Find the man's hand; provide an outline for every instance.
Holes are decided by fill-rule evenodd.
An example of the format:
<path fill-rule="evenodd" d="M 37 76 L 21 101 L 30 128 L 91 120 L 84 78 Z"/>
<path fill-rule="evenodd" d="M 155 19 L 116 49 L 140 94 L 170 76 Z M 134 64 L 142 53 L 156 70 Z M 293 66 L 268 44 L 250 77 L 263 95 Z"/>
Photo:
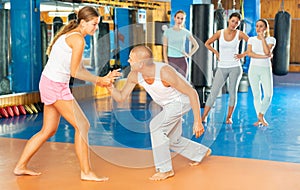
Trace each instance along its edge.
<path fill-rule="evenodd" d="M 198 138 L 204 133 L 204 130 L 205 132 L 202 122 L 194 122 L 193 131 L 193 133 L 197 139 Z"/>

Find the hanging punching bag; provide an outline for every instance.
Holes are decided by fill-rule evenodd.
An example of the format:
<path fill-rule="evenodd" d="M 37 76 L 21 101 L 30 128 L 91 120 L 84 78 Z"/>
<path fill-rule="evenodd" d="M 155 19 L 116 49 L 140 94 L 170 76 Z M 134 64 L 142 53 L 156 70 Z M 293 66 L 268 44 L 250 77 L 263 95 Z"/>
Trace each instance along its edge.
<path fill-rule="evenodd" d="M 53 20 L 52 31 L 52 35 L 55 36 L 55 35 L 60 29 L 63 25 L 63 21 L 62 18 L 58 17 L 54 17 Z"/>
<path fill-rule="evenodd" d="M 109 23 L 105 23 L 99 22 L 98 27 L 99 28 L 97 33 L 94 34 L 94 46 L 95 50 L 94 54 L 95 58 L 95 69 L 96 75 L 103 76 L 105 76 L 110 70 L 110 42 L 109 27 Z"/>
<path fill-rule="evenodd" d="M 9 42 L 8 23 L 8 19 L 9 21 L 8 14 L 8 10 L 2 9 L 0 9 L 0 95 L 7 94 L 11 93 L 10 86 L 10 82 L 7 76 L 8 76 L 8 70 L 9 64 L 8 66 L 9 60 L 8 62 L 9 46 Z"/>
<path fill-rule="evenodd" d="M 221 5 L 220 3 L 219 6 L 214 12 L 214 29 L 213 33 L 215 33 L 219 30 L 226 28 L 227 23 L 225 18 L 224 15 L 224 10 Z M 213 53 L 213 71 L 215 71 L 217 67 L 217 64 L 216 57 Z M 216 40 L 213 45 L 218 52 L 219 50 L 219 40 Z"/>
<path fill-rule="evenodd" d="M 289 70 L 290 52 L 290 44 L 291 24 L 291 17 L 289 13 L 285 11 L 280 11 L 276 14 L 275 18 L 274 27 L 274 36 L 276 40 L 276 44 L 275 48 L 273 52 L 274 56 L 273 57 L 273 73 L 276 75 L 285 75 L 287 74 Z"/>
<path fill-rule="evenodd" d="M 245 20 L 241 20 L 240 24 L 238 28 L 238 30 L 242 31 L 242 32 L 246 33 L 246 24 Z M 243 40 L 241 40 L 239 46 L 239 53 L 243 53 L 246 49 L 246 42 Z"/>
<path fill-rule="evenodd" d="M 42 64 L 43 68 L 44 68 L 47 62 L 48 57 L 47 57 L 46 53 L 48 45 L 48 35 L 47 24 L 43 21 L 42 20 L 40 24 L 41 30 L 41 46 L 42 60 Z"/>
<path fill-rule="evenodd" d="M 213 28 L 214 4 L 198 4 L 192 6 L 192 32 L 199 45 L 199 48 L 192 57 L 191 74 L 191 81 L 198 93 L 201 107 L 204 107 L 207 97 L 210 92 L 210 88 L 212 84 L 213 72 L 213 65 L 212 67 L 213 59 L 212 61 L 213 56 L 211 52 L 206 48 L 204 44 L 208 38 L 213 35 Z"/>
<path fill-rule="evenodd" d="M 68 22 L 70 22 L 72 20 L 76 20 L 77 18 L 77 17 L 76 13 L 70 13 L 68 16 Z"/>
<path fill-rule="evenodd" d="M 191 79 L 194 86 L 211 86 L 212 80 L 212 53 L 206 48 L 204 44 L 209 37 L 213 35 L 213 4 L 198 4 L 192 6 L 192 11 L 193 17 L 192 22 L 192 31 L 199 45 L 199 49 L 196 52 L 192 57 L 192 64 Z"/>
<path fill-rule="evenodd" d="M 8 11 L 4 9 L 0 9 L 0 79 L 7 76 L 8 74 L 8 46 L 9 42 L 8 35 Z"/>

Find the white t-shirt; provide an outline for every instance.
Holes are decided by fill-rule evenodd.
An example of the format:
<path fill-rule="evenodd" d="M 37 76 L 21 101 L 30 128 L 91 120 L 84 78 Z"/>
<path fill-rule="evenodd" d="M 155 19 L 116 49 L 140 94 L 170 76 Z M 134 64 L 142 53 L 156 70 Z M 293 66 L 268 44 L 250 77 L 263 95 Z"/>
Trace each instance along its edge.
<path fill-rule="evenodd" d="M 184 28 L 183 28 L 179 30 L 175 30 L 172 28 L 168 28 L 170 29 L 165 30 L 164 34 L 162 35 L 168 39 L 168 56 L 171 57 L 184 57 L 183 53 L 185 50 L 186 39 L 193 35 L 192 34 L 192 33 L 186 29 Z"/>
<path fill-rule="evenodd" d="M 258 36 L 253 36 L 255 37 L 250 37 L 248 41 L 248 45 L 252 45 L 252 51 L 257 54 L 261 55 L 265 55 L 264 51 L 263 50 L 263 45 L 261 40 L 256 37 Z M 271 59 L 270 57 L 268 58 L 251 58 L 250 65 L 254 65 L 264 67 L 270 67 L 271 65 Z M 275 47 L 276 43 L 276 39 L 273 37 L 268 37 L 267 36 L 266 41 L 268 45 L 273 44 Z"/>

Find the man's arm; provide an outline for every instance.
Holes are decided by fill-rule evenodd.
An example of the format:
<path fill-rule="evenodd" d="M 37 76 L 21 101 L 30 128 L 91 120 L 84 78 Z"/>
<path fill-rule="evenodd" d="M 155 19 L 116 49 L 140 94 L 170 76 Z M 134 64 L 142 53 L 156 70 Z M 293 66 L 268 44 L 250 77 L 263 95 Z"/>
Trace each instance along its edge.
<path fill-rule="evenodd" d="M 196 90 L 179 74 L 172 68 L 168 66 L 164 66 L 161 71 L 161 77 L 162 81 L 163 81 L 169 84 L 169 85 L 177 90 L 183 94 L 187 95 L 189 98 L 193 113 L 194 117 L 194 128 L 193 126 L 194 133 L 197 137 L 201 136 L 201 135 L 204 131 L 200 114 L 200 106 L 198 94 Z"/>
<path fill-rule="evenodd" d="M 116 89 L 113 85 L 107 88 L 111 93 L 112 98 L 116 101 L 118 102 L 122 102 L 125 101 L 133 90 L 137 83 L 137 73 L 135 72 L 130 72 L 127 78 L 127 80 L 124 86 L 121 90 Z"/>

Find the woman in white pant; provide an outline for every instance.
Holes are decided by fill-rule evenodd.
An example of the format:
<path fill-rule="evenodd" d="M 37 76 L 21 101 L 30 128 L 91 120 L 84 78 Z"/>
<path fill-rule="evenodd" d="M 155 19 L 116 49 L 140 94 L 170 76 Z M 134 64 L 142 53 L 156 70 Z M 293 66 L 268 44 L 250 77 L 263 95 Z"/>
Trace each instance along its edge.
<path fill-rule="evenodd" d="M 256 126 L 262 125 L 264 126 L 268 126 L 268 124 L 264 117 L 265 114 L 271 102 L 273 94 L 273 83 L 271 62 L 272 52 L 274 48 L 276 43 L 276 39 L 274 37 L 270 37 L 269 30 L 269 26 L 267 20 L 263 19 L 259 19 L 256 23 L 256 28 L 257 36 L 250 37 L 248 41 L 248 49 L 247 47 L 248 56 L 251 57 L 250 65 L 248 74 L 249 78 L 250 85 L 252 90 L 254 101 L 254 106 L 258 117 L 258 121 L 253 124 Z"/>

